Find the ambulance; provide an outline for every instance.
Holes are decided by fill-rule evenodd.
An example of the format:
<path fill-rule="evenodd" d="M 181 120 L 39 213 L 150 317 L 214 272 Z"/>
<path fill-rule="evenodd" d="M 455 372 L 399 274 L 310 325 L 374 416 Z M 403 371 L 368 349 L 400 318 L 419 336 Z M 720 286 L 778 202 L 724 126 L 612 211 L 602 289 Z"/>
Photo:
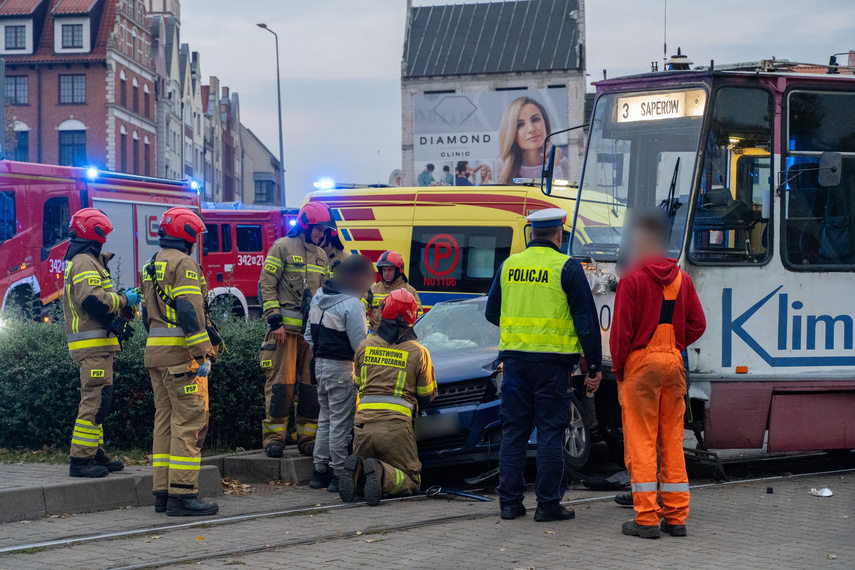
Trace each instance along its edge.
<path fill-rule="evenodd" d="M 488 293 L 499 265 L 510 255 L 525 250 L 531 231 L 525 216 L 542 209 L 560 207 L 572 212 L 577 189 L 568 185 L 554 188 L 551 196 L 544 196 L 536 180 L 526 184 L 514 186 L 430 187 L 405 188 L 395 187 L 318 191 L 307 196 L 306 201 L 320 201 L 329 206 L 335 218 L 343 245 L 352 253 L 365 255 L 375 262 L 385 250 L 395 250 L 404 257 L 409 284 L 417 290 L 426 311 L 438 302 L 480 296 Z M 583 211 L 583 223 L 606 225 L 609 213 L 597 204 L 592 204 Z M 563 249 L 567 250 L 572 220 L 568 213 Z M 590 239 L 580 230 L 575 238 L 584 244 Z"/>

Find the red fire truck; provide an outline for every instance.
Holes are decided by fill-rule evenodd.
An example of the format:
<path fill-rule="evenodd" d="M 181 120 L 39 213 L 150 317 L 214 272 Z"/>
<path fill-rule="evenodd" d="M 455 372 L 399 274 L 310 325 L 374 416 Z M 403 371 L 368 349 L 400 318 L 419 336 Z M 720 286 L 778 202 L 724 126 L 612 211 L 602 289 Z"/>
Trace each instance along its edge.
<path fill-rule="evenodd" d="M 265 254 L 274 241 L 284 236 L 290 227 L 295 224 L 298 210 L 284 209 L 225 209 L 223 205 L 215 205 L 214 209 L 206 209 L 201 212 L 208 228 L 203 240 L 202 261 L 209 287 L 212 303 L 231 311 L 238 316 L 252 315 L 257 317 L 261 314 L 257 288 Z"/>
<path fill-rule="evenodd" d="M 110 217 L 115 229 L 108 237 L 104 250 L 117 254 L 111 265 L 113 281 L 119 289 L 138 286 L 138 268 L 158 250 L 157 226 L 162 215 L 169 207 L 181 206 L 200 211 L 199 197 L 189 181 L 164 180 L 82 168 L 13 162 L 0 160 L 0 297 L 3 309 L 13 304 L 39 314 L 60 297 L 62 289 L 70 216 L 80 208 L 93 207 L 101 209 Z"/>

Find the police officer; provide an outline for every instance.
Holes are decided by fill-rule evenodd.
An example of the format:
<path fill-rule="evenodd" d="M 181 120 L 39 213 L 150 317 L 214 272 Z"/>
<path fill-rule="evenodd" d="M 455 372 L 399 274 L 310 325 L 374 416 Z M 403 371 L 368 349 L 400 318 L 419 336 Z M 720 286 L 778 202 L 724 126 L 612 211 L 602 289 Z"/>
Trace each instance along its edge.
<path fill-rule="evenodd" d="M 394 290 L 405 289 L 412 294 L 418 305 L 418 315 L 422 315 L 422 306 L 417 291 L 409 284 L 405 272 L 405 265 L 403 257 L 397 251 L 389 250 L 382 253 L 376 264 L 380 281 L 374 284 L 368 294 L 367 300 L 370 310 L 369 327 L 370 331 L 376 331 L 381 321 L 381 309 L 383 301 Z"/>
<path fill-rule="evenodd" d="M 103 449 L 103 422 L 110 410 L 113 391 L 113 353 L 121 350 L 119 340 L 113 332 L 107 330 L 122 308 L 139 303 L 140 295 L 133 291 L 115 293 L 107 266 L 113 255 L 100 250 L 114 228 L 107 216 L 96 208 L 86 208 L 75 213 L 70 222 L 70 243 L 66 253 L 65 292 L 63 303 L 67 340 L 71 359 L 80 366 L 81 398 L 72 437 L 69 475 L 73 477 L 101 477 L 124 468 L 122 462 L 109 460 Z"/>
<path fill-rule="evenodd" d="M 259 282 L 259 290 L 264 314 L 269 326 L 260 354 L 260 363 L 266 378 L 265 391 L 266 418 L 262 422 L 263 445 L 268 457 L 282 457 L 286 439 L 288 417 L 294 402 L 296 378 L 300 377 L 297 395 L 297 408 L 295 417 L 298 449 L 305 455 L 313 455 L 319 408 L 316 386 L 311 385 L 310 372 L 310 349 L 303 336 L 311 298 L 328 278 L 328 254 L 319 246 L 326 232 L 337 233 L 335 222 L 326 206 L 318 202 L 310 202 L 301 208 L 295 225 L 287 236 L 276 241 L 271 247 L 264 263 Z"/>
<path fill-rule="evenodd" d="M 587 386 L 593 391 L 598 388 L 601 376 L 601 343 L 599 323 L 592 293 L 581 265 L 561 252 L 563 229 L 567 213 L 560 209 L 547 209 L 528 216 L 532 229 L 532 238 L 526 250 L 508 258 L 497 273 L 488 298 L 485 318 L 501 328 L 500 358 L 503 362 L 502 402 L 500 412 L 502 435 L 499 459 L 499 493 L 502 519 L 513 519 L 526 513 L 523 503 L 525 487 L 523 475 L 526 458 L 526 447 L 533 428 L 537 428 L 537 474 L 535 488 L 538 504 L 534 519 L 540 522 L 573 519 L 574 511 L 560 505 L 562 492 L 564 434 L 570 420 L 571 386 L 569 376 L 583 351 L 588 364 Z"/>
<path fill-rule="evenodd" d="M 210 324 L 206 312 L 207 287 L 201 266 L 190 256 L 198 238 L 206 230 L 203 221 L 188 208 L 171 208 L 164 213 L 158 231 L 160 250 L 143 268 L 141 278 L 143 298 L 142 316 L 148 332 L 144 363 L 151 378 L 155 404 L 153 451 L 153 489 L 156 512 L 165 512 L 170 516 L 212 515 L 218 511 L 218 504 L 197 499 L 202 444 L 208 431 L 209 407 L 207 378 L 217 354 L 208 331 Z"/>
<path fill-rule="evenodd" d="M 420 489 L 420 466 L 413 428 L 413 418 L 418 416 L 418 407 L 427 405 L 438 394 L 434 370 L 428 350 L 418 343 L 412 327 L 417 318 L 418 306 L 415 298 L 408 291 L 400 289 L 389 294 L 383 304 L 380 324 L 375 335 L 370 336 L 359 345 L 355 359 L 356 382 L 360 397 L 355 418 L 353 452 L 345 461 L 342 475 L 338 480 L 340 497 L 346 502 L 352 501 L 357 494 L 362 494 L 370 506 L 377 506 L 384 495 L 391 496 L 417 493 Z"/>

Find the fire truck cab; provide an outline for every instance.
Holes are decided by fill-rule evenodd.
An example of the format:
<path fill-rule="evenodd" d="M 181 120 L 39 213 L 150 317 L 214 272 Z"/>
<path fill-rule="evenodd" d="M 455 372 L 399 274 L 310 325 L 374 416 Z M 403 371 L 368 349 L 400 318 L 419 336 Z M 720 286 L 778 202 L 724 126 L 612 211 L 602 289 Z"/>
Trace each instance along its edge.
<path fill-rule="evenodd" d="M 261 316 L 260 303 L 258 299 L 258 283 L 265 255 L 274 242 L 287 234 L 288 229 L 295 224 L 298 210 L 286 209 L 235 209 L 239 204 L 228 208 L 219 204 L 210 204 L 213 208 L 201 211 L 208 231 L 203 237 L 202 262 L 209 288 L 209 295 L 212 303 L 230 311 L 237 316 Z"/>
<path fill-rule="evenodd" d="M 103 248 L 117 256 L 110 264 L 113 280 L 119 289 L 138 286 L 138 269 L 158 248 L 157 226 L 164 211 L 173 206 L 182 206 L 199 211 L 199 197 L 186 181 L 164 180 L 82 168 L 13 162 L 0 160 L 0 296 L 3 308 L 16 306 L 39 315 L 62 294 L 65 263 L 63 259 L 68 244 L 70 216 L 81 208 L 94 207 L 102 210 L 111 218 L 114 228 Z"/>
<path fill-rule="evenodd" d="M 621 254 L 624 215 L 634 207 L 663 207 L 673 222 L 669 253 L 692 278 L 707 315 L 706 335 L 687 350 L 692 416 L 702 444 L 710 448 L 765 448 L 769 451 L 855 449 L 855 298 L 852 293 L 855 252 L 855 82 L 851 68 L 809 66 L 771 60 L 742 65 L 657 72 L 599 82 L 576 210 L 575 232 L 583 225 L 589 243 L 571 239 L 571 254 L 586 261 L 593 283 L 614 284 L 619 280 L 616 263 Z M 607 354 L 615 287 L 594 287 Z M 586 206 L 601 211 L 594 224 L 579 215 Z"/>

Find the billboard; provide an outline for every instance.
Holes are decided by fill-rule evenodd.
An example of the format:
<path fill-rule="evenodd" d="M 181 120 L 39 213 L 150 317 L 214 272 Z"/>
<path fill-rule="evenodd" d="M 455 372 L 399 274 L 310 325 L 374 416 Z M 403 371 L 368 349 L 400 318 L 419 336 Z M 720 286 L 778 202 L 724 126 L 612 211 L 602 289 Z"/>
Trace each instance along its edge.
<path fill-rule="evenodd" d="M 540 178 L 544 139 L 548 133 L 568 128 L 568 91 L 566 87 L 557 88 L 414 95 L 414 170 L 417 185 L 513 184 L 513 178 Z M 569 179 L 569 167 L 566 133 L 549 140 L 557 146 L 555 178 Z M 434 165 L 431 172 L 427 166 Z"/>

